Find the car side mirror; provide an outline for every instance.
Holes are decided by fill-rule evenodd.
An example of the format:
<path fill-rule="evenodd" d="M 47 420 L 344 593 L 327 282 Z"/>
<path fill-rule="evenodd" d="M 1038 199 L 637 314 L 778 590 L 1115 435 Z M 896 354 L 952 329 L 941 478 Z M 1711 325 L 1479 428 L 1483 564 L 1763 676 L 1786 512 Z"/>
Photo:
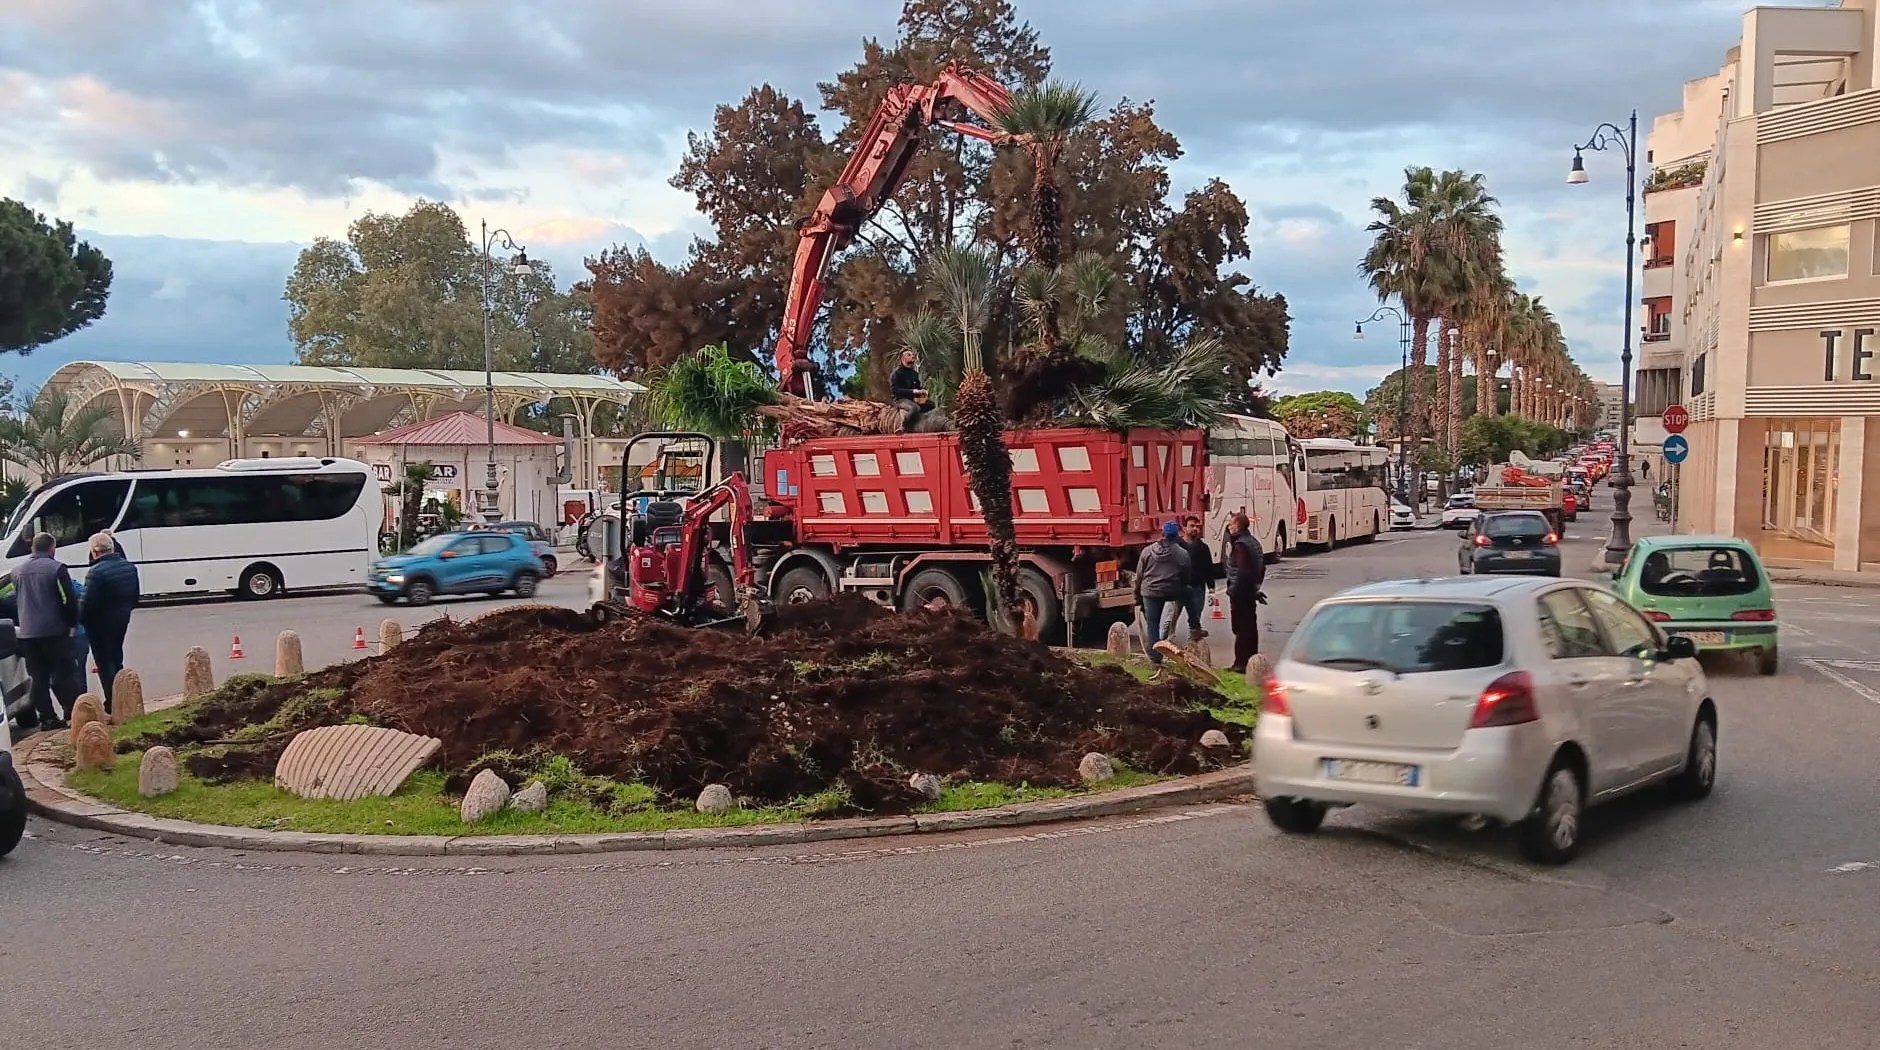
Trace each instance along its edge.
<path fill-rule="evenodd" d="M 1698 652 L 1696 644 L 1691 638 L 1681 635 L 1673 635 L 1668 638 L 1663 653 L 1664 660 L 1681 660 L 1697 658 Z"/>

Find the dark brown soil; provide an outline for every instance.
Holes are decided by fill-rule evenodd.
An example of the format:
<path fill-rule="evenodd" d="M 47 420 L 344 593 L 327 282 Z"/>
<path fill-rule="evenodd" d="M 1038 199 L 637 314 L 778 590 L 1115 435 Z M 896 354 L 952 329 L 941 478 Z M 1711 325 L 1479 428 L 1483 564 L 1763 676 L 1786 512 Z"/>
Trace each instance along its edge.
<path fill-rule="evenodd" d="M 241 726 L 273 721 L 265 740 L 212 746 L 190 760 L 191 771 L 216 780 L 268 775 L 292 731 L 358 714 L 383 725 L 442 738 L 441 762 L 459 785 L 492 752 L 565 755 L 588 774 L 647 783 L 675 801 L 688 802 L 708 783 L 722 783 L 753 803 L 777 803 L 845 786 L 856 811 L 894 812 L 919 801 L 906 785 L 910 772 L 1038 786 L 1075 786 L 1080 756 L 1098 750 L 1143 772 L 1186 775 L 1220 763 L 1198 745 L 1206 729 L 1223 729 L 1240 755 L 1247 730 L 1219 722 L 1201 708 L 1211 694 L 1182 679 L 1143 685 L 1120 669 L 1088 667 L 954 613 L 895 614 L 856 598 L 782 608 L 760 638 L 734 630 L 690 630 L 639 617 L 597 627 L 582 612 L 534 607 L 476 622 L 434 622 L 386 655 L 310 675 L 299 682 L 242 691 L 156 742 L 210 744 L 241 735 Z M 315 688 L 344 690 L 344 703 L 307 704 L 293 699 Z"/>

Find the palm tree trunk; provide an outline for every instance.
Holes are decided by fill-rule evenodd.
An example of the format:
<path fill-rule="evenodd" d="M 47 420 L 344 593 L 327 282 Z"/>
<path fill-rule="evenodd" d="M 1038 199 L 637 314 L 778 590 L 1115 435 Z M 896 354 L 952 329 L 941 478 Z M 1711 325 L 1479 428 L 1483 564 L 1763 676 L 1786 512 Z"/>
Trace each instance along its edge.
<path fill-rule="evenodd" d="M 1413 334 L 1411 348 L 1411 366 L 1409 374 L 1402 377 L 1403 381 L 1409 384 L 1411 406 L 1409 428 L 1411 441 L 1413 445 L 1424 437 L 1429 429 L 1425 425 L 1428 418 L 1427 393 L 1424 377 L 1428 364 L 1428 348 L 1430 317 L 1418 315 L 1413 318 Z"/>
<path fill-rule="evenodd" d="M 1450 399 L 1446 433 L 1448 446 L 1452 453 L 1459 448 L 1459 436 L 1463 413 L 1463 360 L 1465 352 L 1462 329 L 1456 328 L 1451 331 L 1452 341 L 1450 361 Z"/>
<path fill-rule="evenodd" d="M 1498 414 L 1498 408 L 1496 394 L 1496 380 L 1490 365 L 1486 339 L 1478 335 L 1475 348 L 1476 388 L 1477 395 L 1476 416 L 1492 416 Z"/>
<path fill-rule="evenodd" d="M 988 616 L 989 622 L 1018 626 L 1020 597 L 1017 580 L 1018 563 L 1012 502 L 1010 454 L 1003 440 L 1003 423 L 989 378 L 982 369 L 973 368 L 963 377 L 955 397 L 954 413 L 962 455 L 987 528 L 996 594 L 986 596 L 1005 616 Z"/>
<path fill-rule="evenodd" d="M 1456 392 L 1451 380 L 1451 363 L 1454 356 L 1455 326 L 1453 319 L 1446 316 L 1441 318 L 1437 341 L 1436 382 L 1436 402 L 1432 417 L 1432 433 L 1439 446 L 1446 450 L 1454 448 L 1448 438 L 1447 422 L 1450 412 L 1450 406 Z"/>

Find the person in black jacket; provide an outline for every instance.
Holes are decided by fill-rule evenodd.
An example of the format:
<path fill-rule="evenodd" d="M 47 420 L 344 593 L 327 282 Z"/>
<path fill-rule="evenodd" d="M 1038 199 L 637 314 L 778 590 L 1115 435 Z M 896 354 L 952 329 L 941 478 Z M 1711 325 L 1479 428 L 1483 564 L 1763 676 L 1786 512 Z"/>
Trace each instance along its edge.
<path fill-rule="evenodd" d="M 1215 583 L 1216 567 L 1210 546 L 1204 535 L 1204 526 L 1200 516 L 1190 515 L 1184 520 L 1182 544 L 1189 554 L 1190 570 L 1185 608 L 1187 613 L 1191 641 L 1208 638 L 1208 633 L 1203 626 L 1203 617 L 1208 595 Z"/>
<path fill-rule="evenodd" d="M 916 363 L 916 353 L 911 349 L 904 349 L 900 356 L 900 365 L 891 372 L 889 382 L 891 399 L 907 413 L 904 429 L 912 432 L 917 421 L 933 407 L 923 386 Z"/>
<path fill-rule="evenodd" d="M 1229 522 L 1226 556 L 1231 623 L 1235 641 L 1234 656 L 1230 669 L 1245 675 L 1251 658 L 1259 653 L 1257 606 L 1266 600 L 1262 590 L 1265 570 L 1264 552 L 1258 539 L 1252 532 L 1250 518 L 1244 512 L 1235 514 Z"/>
<path fill-rule="evenodd" d="M 91 561 L 81 604 L 80 621 L 85 630 L 100 677 L 105 710 L 111 712 L 114 681 L 124 662 L 124 644 L 133 611 L 141 598 L 141 582 L 136 566 L 125 558 L 110 531 L 103 531 L 89 538 Z"/>

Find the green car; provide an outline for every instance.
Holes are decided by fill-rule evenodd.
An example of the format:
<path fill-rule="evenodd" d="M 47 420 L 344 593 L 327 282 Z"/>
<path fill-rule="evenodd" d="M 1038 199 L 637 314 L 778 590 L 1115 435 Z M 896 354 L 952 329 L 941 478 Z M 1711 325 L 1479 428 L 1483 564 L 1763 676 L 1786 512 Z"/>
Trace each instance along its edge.
<path fill-rule="evenodd" d="M 1681 535 L 1643 538 L 1633 545 L 1611 584 L 1616 594 L 1660 624 L 1667 633 L 1689 637 L 1701 651 L 1739 652 L 1754 657 L 1761 675 L 1775 675 L 1778 669 L 1778 626 L 1769 579 L 1752 547 L 1746 541 L 1730 536 Z"/>

